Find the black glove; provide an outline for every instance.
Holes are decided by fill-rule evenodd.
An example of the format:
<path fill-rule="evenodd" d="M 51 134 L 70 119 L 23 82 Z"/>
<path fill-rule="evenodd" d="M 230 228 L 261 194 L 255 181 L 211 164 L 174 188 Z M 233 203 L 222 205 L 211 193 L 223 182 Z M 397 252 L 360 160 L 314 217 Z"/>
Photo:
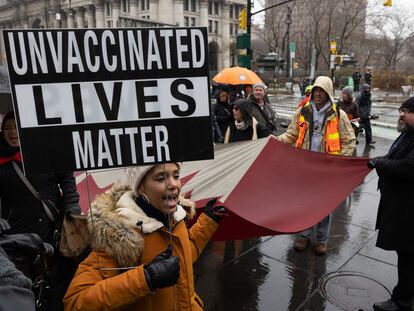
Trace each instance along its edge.
<path fill-rule="evenodd" d="M 10 230 L 11 228 L 9 224 L 6 219 L 2 218 L 0 218 L 0 234 L 1 234 L 6 231 Z"/>
<path fill-rule="evenodd" d="M 145 279 L 146 279 L 149 288 L 153 293 L 157 288 L 161 288 L 168 287 L 173 285 L 177 282 L 179 275 L 180 267 L 179 262 L 179 258 L 176 256 L 172 256 L 172 247 L 170 244 L 165 251 L 161 253 L 150 262 L 144 266 Z"/>
<path fill-rule="evenodd" d="M 384 158 L 382 157 L 376 157 L 371 159 L 370 159 L 367 164 L 368 168 L 373 169 L 377 168 L 376 167 L 376 164 L 382 159 Z"/>
<path fill-rule="evenodd" d="M 209 200 L 205 206 L 203 212 L 211 218 L 218 223 L 221 219 L 222 216 L 227 216 L 226 210 L 224 206 L 214 206 L 217 200 L 217 198 L 212 198 L 214 199 Z"/>
<path fill-rule="evenodd" d="M 64 210 L 64 214 L 69 218 L 67 219 L 72 219 L 71 215 L 80 215 L 81 213 L 81 209 L 79 205 L 77 204 L 72 204 L 67 206 L 66 206 Z"/>

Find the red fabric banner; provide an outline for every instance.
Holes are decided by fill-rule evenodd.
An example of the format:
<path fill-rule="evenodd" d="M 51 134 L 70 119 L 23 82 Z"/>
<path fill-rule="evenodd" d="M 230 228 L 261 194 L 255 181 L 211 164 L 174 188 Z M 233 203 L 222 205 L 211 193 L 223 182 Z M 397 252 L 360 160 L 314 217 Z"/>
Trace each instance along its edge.
<path fill-rule="evenodd" d="M 298 232 L 313 226 L 333 211 L 363 180 L 370 171 L 366 165 L 368 158 L 336 156 L 294 148 L 279 142 L 270 136 L 269 138 L 253 141 L 216 146 L 214 160 L 201 161 L 184 163 L 182 171 L 183 192 L 190 198 L 197 202 L 197 207 L 202 207 L 210 198 L 217 197 L 220 201 L 215 205 L 223 205 L 229 210 L 229 216 L 222 219 L 219 229 L 213 238 L 217 240 L 234 240 L 269 235 Z M 124 173 L 100 173 L 88 178 L 92 201 L 96 194 L 108 188 L 114 180 L 114 176 L 120 176 Z M 80 182 L 77 190 L 81 193 L 82 208 L 85 212 L 89 205 L 87 201 L 88 194 L 85 179 L 77 177 Z"/>

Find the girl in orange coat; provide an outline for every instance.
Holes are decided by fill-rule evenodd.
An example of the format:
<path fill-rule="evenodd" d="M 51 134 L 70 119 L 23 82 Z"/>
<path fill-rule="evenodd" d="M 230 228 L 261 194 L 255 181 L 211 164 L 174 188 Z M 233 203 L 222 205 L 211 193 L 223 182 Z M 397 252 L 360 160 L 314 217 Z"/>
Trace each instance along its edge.
<path fill-rule="evenodd" d="M 65 310 L 164 310 L 203 310 L 203 303 L 194 290 L 193 264 L 217 228 L 221 213 L 217 211 L 220 207 L 213 207 L 213 201 L 209 202 L 195 224 L 189 230 L 185 221 L 194 214 L 194 203 L 180 197 L 181 183 L 179 177 L 180 163 L 170 163 L 150 166 L 136 167 L 129 170 L 129 181 L 126 186 L 118 182 L 112 189 L 101 195 L 92 203 L 90 214 L 91 245 L 93 250 L 86 260 L 80 264 L 64 299 Z"/>

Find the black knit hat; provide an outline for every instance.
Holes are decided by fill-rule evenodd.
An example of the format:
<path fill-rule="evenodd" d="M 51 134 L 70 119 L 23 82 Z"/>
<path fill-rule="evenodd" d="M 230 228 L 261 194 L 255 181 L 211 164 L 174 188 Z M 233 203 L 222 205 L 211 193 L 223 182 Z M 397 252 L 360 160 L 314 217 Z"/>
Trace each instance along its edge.
<path fill-rule="evenodd" d="M 414 112 L 414 97 L 411 97 L 405 101 L 401 106 L 400 109 L 404 109 L 403 108 L 407 109 L 411 112 Z"/>

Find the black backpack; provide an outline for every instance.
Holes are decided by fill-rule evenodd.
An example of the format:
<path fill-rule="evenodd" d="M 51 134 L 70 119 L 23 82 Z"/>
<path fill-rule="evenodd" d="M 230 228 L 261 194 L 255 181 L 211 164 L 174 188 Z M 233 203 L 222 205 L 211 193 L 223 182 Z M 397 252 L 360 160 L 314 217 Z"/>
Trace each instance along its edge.
<path fill-rule="evenodd" d="M 33 283 L 33 287 L 32 289 L 35 294 L 37 307 L 41 309 L 41 301 L 44 284 L 44 276 L 47 269 L 47 264 L 48 258 L 52 256 L 54 251 L 52 246 L 43 242 L 41 238 L 36 234 L 32 233 L 4 234 L 0 228 L 0 246 L 5 252 L 9 260 L 14 263 L 17 269 L 21 271 L 27 277 L 31 279 Z"/>

